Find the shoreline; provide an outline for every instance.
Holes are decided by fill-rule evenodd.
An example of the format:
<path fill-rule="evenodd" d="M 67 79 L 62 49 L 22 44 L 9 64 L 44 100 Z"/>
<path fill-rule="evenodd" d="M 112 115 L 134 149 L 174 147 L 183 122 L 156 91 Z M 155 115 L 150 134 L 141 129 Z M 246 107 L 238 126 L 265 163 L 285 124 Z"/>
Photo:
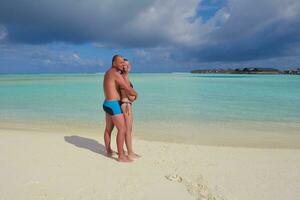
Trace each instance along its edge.
<path fill-rule="evenodd" d="M 214 197 L 218 200 L 226 200 L 241 199 L 246 200 L 259 199 L 263 196 L 265 200 L 282 199 L 297 199 L 299 195 L 300 167 L 300 150 L 290 149 L 264 149 L 237 147 L 227 147 L 169 143 L 165 142 L 156 142 L 134 139 L 135 151 L 143 156 L 132 163 L 120 163 L 104 155 L 102 138 L 97 134 L 76 134 L 68 132 L 51 132 L 14 131 L 0 129 L 0 160 L 2 164 L 0 172 L 1 179 L 0 184 L 0 199 L 20 199 L 24 200 L 31 199 L 103 199 L 137 199 L 194 199 Z M 114 142 L 112 142 L 113 148 L 116 149 Z"/>
<path fill-rule="evenodd" d="M 236 123 L 234 127 L 232 123 L 221 123 L 203 124 L 195 128 L 189 125 L 182 126 L 174 128 L 166 129 L 165 128 L 159 129 L 151 128 L 152 125 L 136 122 L 139 125 L 134 127 L 133 133 L 134 137 L 141 140 L 173 143 L 176 144 L 185 144 L 210 146 L 233 147 L 269 149 L 300 149 L 300 137 L 299 133 L 300 127 L 298 123 L 291 123 L 287 128 L 285 123 L 269 123 L 263 122 L 249 125 L 246 123 Z M 0 130 L 25 131 L 35 132 L 60 133 L 67 132 L 77 134 L 97 135 L 102 138 L 103 132 L 103 124 L 88 124 L 78 122 L 60 123 L 40 121 L 29 122 L 15 121 L 8 122 L 0 122 Z M 115 137 L 116 131 L 114 128 L 113 134 Z M 188 130 L 189 134 L 185 134 Z"/>

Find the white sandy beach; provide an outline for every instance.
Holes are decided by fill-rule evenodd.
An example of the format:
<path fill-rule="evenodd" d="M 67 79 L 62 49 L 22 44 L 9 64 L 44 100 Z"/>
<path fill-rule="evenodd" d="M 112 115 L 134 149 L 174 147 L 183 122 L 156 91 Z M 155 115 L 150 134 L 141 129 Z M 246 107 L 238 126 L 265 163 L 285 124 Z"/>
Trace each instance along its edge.
<path fill-rule="evenodd" d="M 0 199 L 4 200 L 65 199 L 77 200 L 82 199 L 120 200 L 163 199 L 215 199 L 238 200 L 267 200 L 300 199 L 300 149 L 267 149 L 235 147 L 207 146 L 153 142 L 138 140 L 134 141 L 136 150 L 143 157 L 132 163 L 120 163 L 115 160 L 104 156 L 102 134 L 72 134 L 72 132 L 56 133 L 15 130 L 9 130 L 1 129 L 0 134 Z"/>

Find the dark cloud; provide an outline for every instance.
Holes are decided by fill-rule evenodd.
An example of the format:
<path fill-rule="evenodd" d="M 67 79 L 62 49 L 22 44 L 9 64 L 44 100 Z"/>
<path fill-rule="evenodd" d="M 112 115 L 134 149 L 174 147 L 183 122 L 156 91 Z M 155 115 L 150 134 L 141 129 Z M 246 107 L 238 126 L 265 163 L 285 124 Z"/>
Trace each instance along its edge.
<path fill-rule="evenodd" d="M 116 39 L 120 41 L 126 37 L 122 35 L 127 24 L 143 10 L 147 8 L 152 2 L 151 0 L 139 1 L 133 1 L 127 0 L 115 2 L 108 0 L 90 0 L 86 1 L 80 0 L 51 0 L 53 1 L 43 0 L 36 1 L 28 0 L 2 0 L 0 3 L 0 24 L 3 24 L 8 29 L 9 35 L 9 40 L 13 42 L 28 43 L 46 43 L 56 41 L 61 41 L 73 43 L 80 43 L 96 41 L 109 43 Z"/>
<path fill-rule="evenodd" d="M 267 26 L 262 30 L 245 36 L 227 40 L 223 40 L 219 41 L 215 44 L 208 44 L 203 47 L 192 49 L 188 49 L 187 53 L 194 57 L 197 57 L 199 61 L 237 61 L 266 59 L 274 57 L 278 57 L 287 56 L 293 54 L 293 50 L 299 46 L 300 42 L 300 21 L 277 21 Z"/>
<path fill-rule="evenodd" d="M 184 1 L 176 0 L 125 0 L 121 1 L 101 0 L 51 0 L 41 0 L 37 1 L 29 0 L 0 0 L 0 41 L 5 39 L 8 43 L 15 44 L 22 43 L 39 45 L 59 41 L 72 44 L 93 43 L 104 47 L 137 49 L 137 58 L 151 63 L 157 63 L 168 66 L 178 63 L 188 66 L 211 62 L 228 63 L 271 59 L 275 58 L 296 56 L 300 45 L 300 2 L 296 0 L 246 0 L 242 1 L 234 0 L 220 0 L 210 1 L 188 0 Z"/>
<path fill-rule="evenodd" d="M 214 18 L 207 22 L 210 26 L 211 30 L 206 36 L 204 41 L 200 40 L 198 45 L 186 46 L 179 51 L 175 48 L 171 54 L 174 59 L 178 58 L 180 62 L 189 59 L 200 62 L 237 62 L 255 60 L 268 59 L 276 57 L 295 56 L 300 45 L 300 11 L 300 2 L 295 0 L 283 1 L 270 1 L 266 0 L 248 1 L 244 1 L 238 2 L 234 0 L 229 0 L 228 6 L 219 11 Z"/>

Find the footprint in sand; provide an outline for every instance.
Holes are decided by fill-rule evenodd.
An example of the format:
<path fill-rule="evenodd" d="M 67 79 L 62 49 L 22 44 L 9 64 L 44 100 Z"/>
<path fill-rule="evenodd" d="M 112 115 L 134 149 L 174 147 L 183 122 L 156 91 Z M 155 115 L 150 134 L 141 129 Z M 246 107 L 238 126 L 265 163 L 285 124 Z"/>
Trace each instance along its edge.
<path fill-rule="evenodd" d="M 170 181 L 171 181 L 180 182 L 178 183 L 182 182 L 182 177 L 178 176 L 180 175 L 174 174 L 176 175 L 169 175 L 165 176 L 166 179 Z"/>
<path fill-rule="evenodd" d="M 206 181 L 204 181 L 202 177 L 199 178 L 196 183 L 191 181 L 187 179 L 185 179 L 180 176 L 176 174 L 169 174 L 171 175 L 166 175 L 165 178 L 170 181 L 181 183 L 183 183 L 185 186 L 190 195 L 191 195 L 197 199 L 195 200 L 225 200 L 224 198 L 219 195 L 216 195 L 211 192 Z"/>

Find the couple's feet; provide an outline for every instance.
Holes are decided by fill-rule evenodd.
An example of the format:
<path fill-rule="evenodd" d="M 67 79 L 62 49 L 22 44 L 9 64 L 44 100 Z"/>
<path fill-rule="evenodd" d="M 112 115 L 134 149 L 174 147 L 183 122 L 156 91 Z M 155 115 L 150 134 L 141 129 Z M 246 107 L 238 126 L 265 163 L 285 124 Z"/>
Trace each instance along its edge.
<path fill-rule="evenodd" d="M 125 155 L 121 157 L 118 158 L 118 161 L 121 162 L 131 162 L 135 160 L 136 159 L 140 158 L 141 156 L 135 153 L 130 153 L 132 154 Z"/>
<path fill-rule="evenodd" d="M 129 159 L 134 160 L 140 158 L 141 156 L 135 153 L 132 153 L 127 155 Z"/>
<path fill-rule="evenodd" d="M 123 156 L 119 156 L 117 160 L 120 162 L 131 162 L 135 160 L 136 159 L 140 158 L 141 156 L 133 152 L 132 153 L 128 153 L 128 154 L 127 156 L 125 151 L 124 150 L 124 154 Z M 107 157 L 112 157 L 114 155 L 118 154 L 118 153 L 112 150 L 108 150 L 106 151 Z"/>
<path fill-rule="evenodd" d="M 117 154 L 118 153 L 112 150 L 106 150 L 106 156 L 108 157 L 112 157 L 112 156 Z"/>
<path fill-rule="evenodd" d="M 123 156 L 119 156 L 117 160 L 120 162 L 130 162 L 135 161 L 131 159 L 127 156 L 125 155 Z"/>

